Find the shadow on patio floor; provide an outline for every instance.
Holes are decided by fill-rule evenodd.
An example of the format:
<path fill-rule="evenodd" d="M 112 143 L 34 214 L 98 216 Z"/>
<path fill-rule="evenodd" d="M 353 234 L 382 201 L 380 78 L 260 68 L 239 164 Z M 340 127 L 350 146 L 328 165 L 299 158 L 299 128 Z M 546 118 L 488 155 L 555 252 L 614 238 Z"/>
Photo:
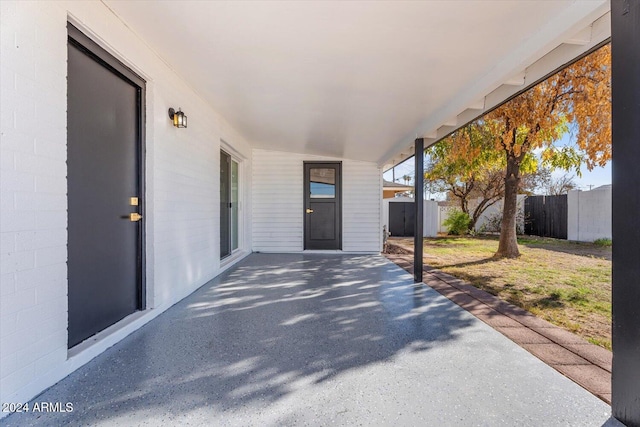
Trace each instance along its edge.
<path fill-rule="evenodd" d="M 322 383 L 350 370 L 390 360 L 399 352 L 423 352 L 454 339 L 473 323 L 473 319 L 454 305 L 425 296 L 424 289 L 414 287 L 411 278 L 392 264 L 378 256 L 310 255 L 280 255 L 254 254 L 229 271 L 210 282 L 147 325 L 78 370 L 35 400 L 74 402 L 74 413 L 64 414 L 29 414 L 7 418 L 7 423 L 93 424 L 130 413 L 142 422 L 146 414 L 167 414 L 168 421 L 199 408 L 215 409 L 220 413 L 254 404 L 264 408 L 301 388 Z"/>

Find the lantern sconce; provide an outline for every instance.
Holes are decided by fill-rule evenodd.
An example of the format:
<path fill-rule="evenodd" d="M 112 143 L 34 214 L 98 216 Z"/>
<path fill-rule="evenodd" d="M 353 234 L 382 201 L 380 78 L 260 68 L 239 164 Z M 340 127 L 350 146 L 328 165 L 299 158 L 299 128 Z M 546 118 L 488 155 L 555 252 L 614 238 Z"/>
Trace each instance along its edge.
<path fill-rule="evenodd" d="M 187 116 L 182 112 L 180 108 L 176 112 L 173 108 L 169 108 L 168 113 L 170 118 L 173 122 L 173 125 L 178 128 L 187 128 Z"/>

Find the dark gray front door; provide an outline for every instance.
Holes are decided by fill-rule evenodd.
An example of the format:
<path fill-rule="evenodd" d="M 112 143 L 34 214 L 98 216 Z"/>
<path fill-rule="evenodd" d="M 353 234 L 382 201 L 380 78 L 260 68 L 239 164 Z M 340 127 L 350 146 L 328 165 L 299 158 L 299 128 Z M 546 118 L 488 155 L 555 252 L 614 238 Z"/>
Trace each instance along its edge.
<path fill-rule="evenodd" d="M 342 243 L 341 216 L 341 163 L 330 163 L 304 162 L 304 178 L 305 240 L 304 249 L 341 249 Z"/>
<path fill-rule="evenodd" d="M 142 137 L 144 82 L 74 28 L 69 25 L 68 60 L 67 162 L 68 168 L 68 344 L 70 348 L 143 307 L 142 242 L 142 221 L 134 214 L 142 214 Z"/>

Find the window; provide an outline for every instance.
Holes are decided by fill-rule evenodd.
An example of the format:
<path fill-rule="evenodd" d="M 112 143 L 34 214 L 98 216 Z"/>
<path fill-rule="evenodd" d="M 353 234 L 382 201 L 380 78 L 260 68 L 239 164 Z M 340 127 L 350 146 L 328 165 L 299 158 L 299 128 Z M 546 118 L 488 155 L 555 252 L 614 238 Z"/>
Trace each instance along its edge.
<path fill-rule="evenodd" d="M 331 168 L 310 168 L 310 198 L 335 198 L 335 183 L 336 185 L 335 169 Z"/>
<path fill-rule="evenodd" d="M 220 155 L 220 257 L 225 258 L 239 248 L 239 235 L 240 231 L 239 214 L 239 163 L 227 153 L 221 150 Z"/>

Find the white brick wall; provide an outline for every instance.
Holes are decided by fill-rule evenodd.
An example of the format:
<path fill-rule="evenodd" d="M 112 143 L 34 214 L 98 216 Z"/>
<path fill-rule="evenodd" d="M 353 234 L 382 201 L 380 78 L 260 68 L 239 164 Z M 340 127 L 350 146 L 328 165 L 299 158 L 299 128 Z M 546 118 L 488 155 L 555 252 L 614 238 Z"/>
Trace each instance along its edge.
<path fill-rule="evenodd" d="M 381 171 L 375 164 L 364 162 L 258 149 L 253 149 L 253 211 L 253 251 L 278 252 L 302 251 L 304 235 L 303 200 L 303 161 L 342 161 L 343 201 L 343 250 L 357 252 L 380 252 L 382 243 L 381 180 Z"/>
<path fill-rule="evenodd" d="M 66 57 L 65 10 L 57 8 L 41 8 L 39 4 L 28 2 L 2 2 L 0 6 L 2 63 L 1 82 L 2 137 L 1 192 L 2 201 L 1 226 L 2 250 L 1 256 L 2 290 L 0 305 L 0 360 L 1 402 L 14 398 L 28 398 L 33 392 L 27 389 L 36 381 L 36 374 L 63 364 L 67 357 L 66 340 L 66 149 Z M 49 19 L 62 21 L 63 31 L 46 32 L 47 26 L 40 27 L 39 23 Z M 44 74 L 48 75 L 46 79 L 39 79 Z"/>
<path fill-rule="evenodd" d="M 251 249 L 250 226 L 251 150 L 249 145 L 178 76 L 140 40 L 103 4 L 97 1 L 66 1 L 48 2 L 2 1 L 0 5 L 1 57 L 0 66 L 1 127 L 0 184 L 1 288 L 0 299 L 0 402 L 18 402 L 28 400 L 219 273 L 219 152 L 221 137 L 243 157 L 245 236 L 243 248 Z M 137 321 L 85 351 L 69 358 L 67 348 L 67 290 L 66 247 L 67 240 L 66 125 L 67 21 L 68 17 L 98 43 L 147 79 L 146 168 L 146 238 L 148 311 Z M 179 130 L 171 126 L 166 112 L 169 107 L 182 107 L 189 117 L 189 129 Z"/>

